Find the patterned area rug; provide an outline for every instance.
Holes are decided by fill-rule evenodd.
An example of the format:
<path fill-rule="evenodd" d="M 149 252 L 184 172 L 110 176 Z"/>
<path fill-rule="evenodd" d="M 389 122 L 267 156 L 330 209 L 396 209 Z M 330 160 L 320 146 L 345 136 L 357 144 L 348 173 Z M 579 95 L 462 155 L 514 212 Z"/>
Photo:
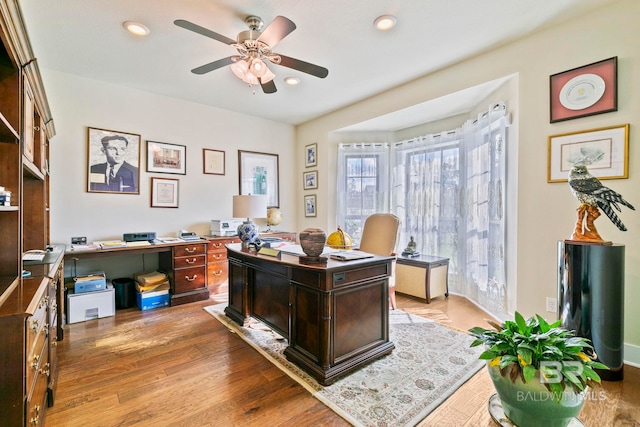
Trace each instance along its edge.
<path fill-rule="evenodd" d="M 446 399 L 459 387 L 486 364 L 477 358 L 481 351 L 479 347 L 469 348 L 472 339 L 469 335 L 452 330 L 433 321 L 399 310 L 390 310 L 390 339 L 396 346 L 391 354 L 383 357 L 326 387 L 319 384 L 314 379 L 288 360 L 283 354 L 288 342 L 260 322 L 250 319 L 242 328 L 223 313 L 226 304 L 218 304 L 204 309 L 242 338 L 321 401 L 354 426 L 415 426 Z"/>

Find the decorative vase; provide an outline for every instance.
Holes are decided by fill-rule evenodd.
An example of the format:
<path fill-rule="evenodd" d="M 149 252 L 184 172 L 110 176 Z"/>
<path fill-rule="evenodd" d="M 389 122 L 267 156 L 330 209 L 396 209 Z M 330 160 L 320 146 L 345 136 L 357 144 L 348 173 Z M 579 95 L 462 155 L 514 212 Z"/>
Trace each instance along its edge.
<path fill-rule="evenodd" d="M 243 248 L 248 248 L 251 243 L 255 242 L 259 234 L 259 229 L 257 225 L 251 221 L 247 220 L 238 226 L 237 230 L 238 238 L 241 240 Z"/>
<path fill-rule="evenodd" d="M 511 367 L 507 367 L 507 372 L 502 376 L 499 366 L 488 366 L 489 373 L 500 399 L 504 413 L 517 427 L 565 427 L 579 414 L 584 403 L 584 393 L 577 393 L 570 387 L 566 387 L 559 401 L 556 400 L 556 396 L 546 388 L 544 383 L 540 381 L 539 370 L 534 377 L 525 384 L 519 374 L 514 382 L 510 379 Z"/>
<path fill-rule="evenodd" d="M 312 257 L 319 257 L 323 252 L 326 240 L 326 233 L 322 229 L 314 228 L 308 228 L 299 233 L 299 239 L 302 249 L 307 256 Z"/>

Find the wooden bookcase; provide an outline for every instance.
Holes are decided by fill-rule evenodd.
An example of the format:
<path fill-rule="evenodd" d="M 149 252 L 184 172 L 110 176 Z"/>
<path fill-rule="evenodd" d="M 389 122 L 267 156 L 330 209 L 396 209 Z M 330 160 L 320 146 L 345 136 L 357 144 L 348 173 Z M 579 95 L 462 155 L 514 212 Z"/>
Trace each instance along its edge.
<path fill-rule="evenodd" d="M 53 254 L 40 264 L 23 263 L 22 253 L 31 249 L 45 249 L 49 244 L 49 200 L 48 141 L 55 133 L 37 62 L 30 46 L 18 0 L 0 0 L 0 186 L 11 193 L 10 206 L 0 206 L 0 235 L 4 238 L 0 250 L 0 336 L 4 337 L 0 360 L 0 412 L 3 425 L 44 425 L 45 406 L 52 405 L 57 375 L 55 350 L 57 340 L 62 339 L 61 318 L 57 313 L 62 289 L 59 278 L 63 263 L 63 251 Z M 30 277 L 23 277 L 23 265 L 32 273 Z"/>

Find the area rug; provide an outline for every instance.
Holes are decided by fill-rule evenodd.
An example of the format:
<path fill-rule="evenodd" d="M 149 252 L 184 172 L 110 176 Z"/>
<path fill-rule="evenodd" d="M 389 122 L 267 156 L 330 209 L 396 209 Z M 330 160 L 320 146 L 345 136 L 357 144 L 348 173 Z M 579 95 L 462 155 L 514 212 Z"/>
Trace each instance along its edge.
<path fill-rule="evenodd" d="M 260 322 L 249 319 L 242 328 L 224 314 L 225 303 L 203 308 L 232 331 L 236 333 L 269 360 L 308 390 L 314 396 L 354 426 L 415 426 L 486 364 L 478 358 L 481 350 L 477 347 L 469 348 L 473 337 L 438 324 L 434 321 L 419 317 L 398 309 L 390 311 L 390 339 L 396 346 L 390 355 L 384 356 L 328 386 L 323 386 L 287 359 L 283 354 L 288 342 Z"/>

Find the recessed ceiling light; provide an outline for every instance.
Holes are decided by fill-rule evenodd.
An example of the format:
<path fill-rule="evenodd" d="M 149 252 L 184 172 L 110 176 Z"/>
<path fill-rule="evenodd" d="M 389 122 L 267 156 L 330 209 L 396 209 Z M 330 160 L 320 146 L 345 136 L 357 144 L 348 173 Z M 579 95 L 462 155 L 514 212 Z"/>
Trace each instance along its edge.
<path fill-rule="evenodd" d="M 129 32 L 135 35 L 141 36 L 145 36 L 149 34 L 150 32 L 149 28 L 142 24 L 138 22 L 132 21 L 127 21 L 123 23 L 123 25 Z"/>
<path fill-rule="evenodd" d="M 396 23 L 396 17 L 391 15 L 382 15 L 375 19 L 374 24 L 377 29 L 383 31 L 388 30 L 394 27 Z"/>
<path fill-rule="evenodd" d="M 287 84 L 292 85 L 296 85 L 300 83 L 300 79 L 295 77 L 286 77 L 284 80 Z"/>

